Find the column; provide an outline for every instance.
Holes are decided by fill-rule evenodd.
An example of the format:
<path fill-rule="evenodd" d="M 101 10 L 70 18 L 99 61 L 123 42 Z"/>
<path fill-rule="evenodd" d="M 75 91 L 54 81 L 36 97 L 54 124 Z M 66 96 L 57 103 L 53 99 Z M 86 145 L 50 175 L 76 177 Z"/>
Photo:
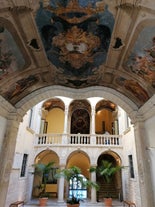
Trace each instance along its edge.
<path fill-rule="evenodd" d="M 96 203 L 96 189 L 92 187 L 91 190 L 91 203 Z M 92 182 L 96 182 L 96 172 L 94 171 L 95 172 L 91 172 L 91 180 Z M 93 167 L 94 167 L 94 166 L 93 165 Z"/>
<path fill-rule="evenodd" d="M 95 134 L 95 106 L 92 106 L 91 117 L 92 118 L 91 121 L 91 132 L 89 133 L 94 134 Z"/>
<path fill-rule="evenodd" d="M 68 131 L 67 132 L 68 126 L 68 105 L 65 104 L 65 112 L 64 125 L 64 133 L 65 135 Z"/>
<path fill-rule="evenodd" d="M 58 181 L 58 202 L 64 202 L 64 177 L 60 177 Z M 64 169 L 64 166 L 62 166 L 61 165 L 60 170 Z"/>
<path fill-rule="evenodd" d="M 91 139 L 90 143 L 91 141 L 91 144 L 96 144 L 96 140 L 95 129 L 95 107 L 96 106 L 92 105 L 91 116 L 91 128 L 90 129 Z"/>
<path fill-rule="evenodd" d="M 68 130 L 68 105 L 65 104 L 65 109 L 64 114 L 65 112 L 64 123 L 64 131 L 62 140 L 62 144 L 68 144 L 67 136 Z"/>
<path fill-rule="evenodd" d="M 23 119 L 22 118 L 17 116 L 18 115 L 11 113 L 7 123 L 7 127 L 4 141 L 3 142 L 3 143 L 0 155 L 1 158 L 4 157 L 2 158 L 4 159 L 0 159 L 0 197 L 0 205 L 4 207 L 5 205 L 6 200 L 8 191 L 10 176 L 11 173 L 14 156 L 15 149 L 16 145 L 16 141 L 19 124 L 19 121 Z"/>
<path fill-rule="evenodd" d="M 140 202 L 139 206 L 144 207 L 154 206 L 153 201 L 153 192 L 151 180 L 151 173 L 149 163 L 149 156 L 146 148 L 147 146 L 147 138 L 144 125 L 144 122 L 140 120 L 141 121 L 136 121 L 135 126 L 134 124 L 135 136 L 135 140 L 136 154 L 137 160 L 138 174 L 138 178 L 140 194 Z"/>

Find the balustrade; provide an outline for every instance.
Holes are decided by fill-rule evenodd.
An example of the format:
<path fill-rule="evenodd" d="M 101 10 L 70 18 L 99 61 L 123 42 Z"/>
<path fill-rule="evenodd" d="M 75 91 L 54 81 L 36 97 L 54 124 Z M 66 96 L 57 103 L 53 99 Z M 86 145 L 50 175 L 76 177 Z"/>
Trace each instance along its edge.
<path fill-rule="evenodd" d="M 76 145 L 92 145 L 91 140 L 91 138 L 95 136 L 95 144 L 93 141 L 93 145 L 96 144 L 94 145 L 112 146 L 119 146 L 122 144 L 121 141 L 121 135 L 103 135 L 95 134 L 97 135 L 85 134 L 48 134 L 37 134 L 36 137 L 35 142 L 35 146 L 39 146 L 54 145 L 62 145 L 64 144 L 62 140 L 63 140 L 63 137 L 66 137 L 67 141 L 66 140 L 65 144 Z"/>

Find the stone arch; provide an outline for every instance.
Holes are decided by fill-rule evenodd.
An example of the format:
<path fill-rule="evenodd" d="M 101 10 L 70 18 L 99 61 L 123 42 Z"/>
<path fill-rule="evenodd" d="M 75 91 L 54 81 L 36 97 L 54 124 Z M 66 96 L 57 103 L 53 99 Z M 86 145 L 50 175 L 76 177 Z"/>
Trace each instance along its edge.
<path fill-rule="evenodd" d="M 115 103 L 125 110 L 129 115 L 131 119 L 135 119 L 138 109 L 138 108 L 135 103 L 133 103 L 130 99 L 113 89 L 104 87 L 91 87 L 83 89 L 78 90 L 76 89 L 72 89 L 60 86 L 49 86 L 51 87 L 46 87 L 38 90 L 32 93 L 25 97 L 14 106 L 17 108 L 17 112 L 21 114 L 22 116 L 31 108 L 38 103 L 54 96 L 60 96 L 69 97 L 75 99 L 85 99 L 91 97 L 103 97 Z"/>
<path fill-rule="evenodd" d="M 82 172 L 82 173 L 85 177 L 89 177 L 88 167 L 89 169 L 90 167 L 90 159 L 87 153 L 79 149 L 80 150 L 76 150 L 72 152 L 68 155 L 66 163 L 66 167 L 68 168 L 72 166 L 76 166 L 80 168 Z M 80 159 L 78 158 L 80 155 Z M 82 163 L 81 161 L 82 159 Z"/>
<path fill-rule="evenodd" d="M 97 182 L 100 183 L 100 187 L 99 191 L 97 195 L 97 199 L 99 200 L 101 199 L 101 195 L 103 196 L 107 196 L 107 191 L 110 195 L 111 193 L 111 197 L 116 198 L 122 199 L 122 186 L 121 171 L 117 172 L 116 173 L 112 179 L 109 183 L 105 182 L 104 178 L 100 176 L 97 173 Z M 98 168 L 102 163 L 103 160 L 107 161 L 112 163 L 113 166 L 122 166 L 122 162 L 121 158 L 119 154 L 111 150 L 107 150 L 100 154 L 100 156 L 98 157 L 97 164 Z"/>
<path fill-rule="evenodd" d="M 54 151 L 50 149 L 44 149 L 46 150 L 41 150 L 40 152 L 36 154 L 34 159 L 34 163 L 40 162 L 40 160 L 47 162 L 50 161 L 56 162 L 55 163 L 58 167 L 59 163 L 59 158 L 58 154 Z M 51 157 L 49 156 L 53 157 L 53 160 L 48 159 L 50 160 L 43 160 L 47 157 Z"/>

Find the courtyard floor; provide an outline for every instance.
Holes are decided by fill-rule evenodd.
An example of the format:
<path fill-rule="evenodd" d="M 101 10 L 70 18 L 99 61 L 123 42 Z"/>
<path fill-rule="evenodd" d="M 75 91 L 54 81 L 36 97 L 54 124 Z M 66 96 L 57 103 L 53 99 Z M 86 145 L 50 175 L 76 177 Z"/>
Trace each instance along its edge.
<path fill-rule="evenodd" d="M 104 203 L 102 202 L 92 203 L 88 201 L 85 201 L 80 203 L 80 207 L 104 207 Z M 47 206 L 50 207 L 66 207 L 66 203 L 64 202 L 57 202 L 57 200 L 53 199 L 49 199 L 48 202 Z M 38 203 L 38 199 L 34 199 L 32 200 L 28 203 L 25 204 L 24 207 L 35 207 L 39 206 Z M 112 206 L 115 207 L 123 207 L 123 203 L 117 200 L 113 200 L 113 202 Z"/>

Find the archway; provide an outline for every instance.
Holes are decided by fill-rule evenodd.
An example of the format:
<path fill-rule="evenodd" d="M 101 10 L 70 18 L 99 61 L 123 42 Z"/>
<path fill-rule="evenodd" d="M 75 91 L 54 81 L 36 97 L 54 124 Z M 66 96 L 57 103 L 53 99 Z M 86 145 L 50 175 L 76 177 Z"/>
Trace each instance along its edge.
<path fill-rule="evenodd" d="M 58 167 L 59 163 L 59 159 L 56 153 L 51 150 L 45 150 L 41 152 L 36 156 L 34 163 L 34 165 L 37 164 L 42 164 L 47 165 L 52 162 L 53 162 L 53 166 L 52 164 L 50 171 L 48 172 L 46 186 L 46 191 L 51 197 L 53 194 L 54 193 L 57 197 L 57 188 L 58 190 L 57 184 L 57 180 L 54 176 Z M 44 181 L 43 180 L 42 175 L 35 174 L 35 172 L 34 172 L 33 189 L 32 193 L 32 197 L 39 197 L 39 194 L 41 190 L 41 187 Z"/>
<path fill-rule="evenodd" d="M 102 97 L 101 96 L 109 99 L 113 101 L 123 107 L 131 117 L 133 121 L 136 116 L 138 110 L 136 105 L 131 101 L 124 96 L 120 95 L 119 93 L 112 89 L 108 89 L 108 91 L 106 87 L 91 87 L 86 89 L 82 89 L 79 91 L 73 89 L 69 89 L 65 87 L 53 86 L 45 88 L 43 88 L 34 92 L 27 96 L 17 103 L 15 107 L 10 106 L 6 101 L 1 102 L 1 107 L 3 110 L 1 111 L 1 115 L 5 117 L 8 117 L 8 126 L 12 125 L 10 126 L 12 127 L 7 127 L 6 135 L 7 141 L 7 142 L 4 148 L 3 146 L 1 152 L 2 155 L 5 159 L 2 160 L 0 165 L 2 170 L 1 173 L 1 179 L 2 193 L 0 197 L 1 201 L 4 205 L 6 192 L 8 191 L 9 179 L 7 179 L 7 182 L 3 186 L 4 181 L 4 177 L 5 177 L 9 174 L 6 172 L 11 171 L 11 170 L 15 148 L 17 131 L 18 131 L 19 122 L 29 109 L 33 107 L 36 104 L 50 97 L 57 96 L 64 96 L 68 97 L 75 98 Z M 10 148 L 11 145 L 11 151 L 7 150 L 6 149 L 6 148 Z M 4 104 L 8 107 L 4 108 Z M 10 111 L 10 113 L 7 112 Z"/>
<path fill-rule="evenodd" d="M 86 153 L 83 152 L 79 150 L 74 152 L 68 157 L 66 168 L 69 168 L 75 166 L 81 169 L 81 176 L 80 174 L 81 179 L 85 180 L 91 177 L 90 176 L 88 169 L 90 168 L 90 161 Z M 73 178 L 73 180 L 70 180 L 69 187 L 69 191 L 68 193 L 66 189 L 66 196 L 73 194 L 77 197 L 81 199 L 85 199 L 89 197 L 90 197 L 90 189 L 87 189 L 85 185 L 84 187 L 80 182 L 78 178 Z M 82 159 L 82 163 L 81 161 Z"/>
<path fill-rule="evenodd" d="M 112 180 L 108 183 L 104 180 L 104 178 L 97 174 L 97 182 L 99 183 L 100 187 L 99 191 L 97 193 L 97 200 L 99 201 L 104 199 L 102 198 L 109 196 L 113 198 L 120 199 L 122 199 L 122 186 L 121 175 L 121 171 L 119 171 L 113 176 Z M 97 165 L 99 168 L 102 162 L 103 161 L 107 161 L 111 163 L 114 167 L 122 165 L 121 164 L 121 160 L 119 156 L 114 152 L 110 150 L 105 152 L 100 155 L 97 162 Z M 108 191 L 108 196 L 107 194 Z"/>

